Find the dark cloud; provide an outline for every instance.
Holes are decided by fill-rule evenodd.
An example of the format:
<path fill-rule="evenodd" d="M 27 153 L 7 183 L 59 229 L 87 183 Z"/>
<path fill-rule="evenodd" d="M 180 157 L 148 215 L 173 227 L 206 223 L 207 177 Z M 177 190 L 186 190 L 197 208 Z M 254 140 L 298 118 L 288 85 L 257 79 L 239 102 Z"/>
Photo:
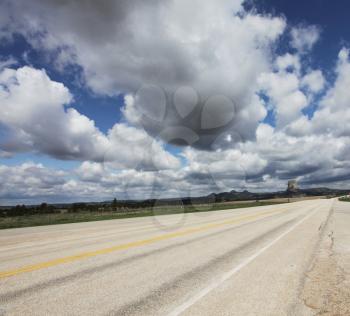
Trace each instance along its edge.
<path fill-rule="evenodd" d="M 284 19 L 244 12 L 241 0 L 199 1 L 162 1 L 156 0 L 148 1 L 134 0 L 130 1 L 56 0 L 37 0 L 29 1 L 19 0 L 15 2 L 5 1 L 3 5 L 4 10 L 11 11 L 13 19 L 11 26 L 12 32 L 22 34 L 34 48 L 43 51 L 56 53 L 55 64 L 62 68 L 73 63 L 81 66 L 87 85 L 96 93 L 112 95 L 129 93 L 135 97 L 144 85 L 151 85 L 163 90 L 166 95 L 166 116 L 162 122 L 153 122 L 146 119 L 140 122 L 152 136 L 166 133 L 171 142 L 183 144 L 179 139 L 184 137 L 180 129 L 173 129 L 174 134 L 163 131 L 170 126 L 190 128 L 200 138 L 191 145 L 204 149 L 209 149 L 212 142 L 223 132 L 240 134 L 242 139 L 253 139 L 258 122 L 266 115 L 264 106 L 256 95 L 257 76 L 270 68 L 270 49 L 284 30 L 285 24 Z M 173 110 L 173 96 L 183 85 L 192 88 L 199 97 L 198 104 L 188 117 L 180 116 Z M 226 109 L 222 97 L 234 103 L 235 107 L 234 111 Z M 137 102 L 142 109 L 153 106 L 149 100 L 141 100 Z M 206 109 L 209 101 L 211 109 Z"/>

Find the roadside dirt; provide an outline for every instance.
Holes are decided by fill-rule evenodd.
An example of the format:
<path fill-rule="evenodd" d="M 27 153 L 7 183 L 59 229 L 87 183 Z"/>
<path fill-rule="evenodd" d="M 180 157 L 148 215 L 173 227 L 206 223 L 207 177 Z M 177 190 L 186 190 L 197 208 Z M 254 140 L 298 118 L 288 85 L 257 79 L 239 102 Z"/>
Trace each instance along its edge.
<path fill-rule="evenodd" d="M 306 306 L 310 308 L 314 311 L 314 315 L 341 316 L 339 315 L 350 316 L 350 255 L 344 254 L 338 254 L 334 252 L 333 223 L 331 217 L 319 249 L 309 270 L 306 275 L 304 286 L 301 294 L 301 298 L 304 302 Z"/>

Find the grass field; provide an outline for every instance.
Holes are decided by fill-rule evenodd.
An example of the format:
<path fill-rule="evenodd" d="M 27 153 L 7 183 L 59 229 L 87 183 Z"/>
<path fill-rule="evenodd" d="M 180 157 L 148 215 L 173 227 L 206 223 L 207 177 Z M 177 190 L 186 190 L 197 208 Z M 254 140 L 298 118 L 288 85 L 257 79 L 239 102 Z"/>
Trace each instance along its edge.
<path fill-rule="evenodd" d="M 50 225 L 82 222 L 106 220 L 127 218 L 160 215 L 184 213 L 189 213 L 215 211 L 229 209 L 244 208 L 258 206 L 281 204 L 288 201 L 273 201 L 258 202 L 254 202 L 250 201 L 244 202 L 220 203 L 212 204 L 177 206 L 158 206 L 153 208 L 143 209 L 125 212 L 107 212 L 109 213 L 93 212 L 67 213 L 61 214 L 47 214 L 9 217 L 0 218 L 0 229 Z"/>
<path fill-rule="evenodd" d="M 346 202 L 350 202 L 350 197 L 342 197 L 338 199 L 339 201 Z"/>

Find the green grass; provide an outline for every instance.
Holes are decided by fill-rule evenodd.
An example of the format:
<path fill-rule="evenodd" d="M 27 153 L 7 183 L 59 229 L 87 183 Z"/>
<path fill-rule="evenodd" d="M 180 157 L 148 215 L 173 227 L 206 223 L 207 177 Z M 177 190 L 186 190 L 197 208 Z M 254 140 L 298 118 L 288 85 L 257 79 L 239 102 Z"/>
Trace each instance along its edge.
<path fill-rule="evenodd" d="M 350 202 L 350 197 L 342 197 L 338 199 L 339 201 L 346 202 Z"/>
<path fill-rule="evenodd" d="M 270 202 L 253 202 L 231 203 L 226 203 L 206 204 L 191 206 L 193 205 L 187 205 L 182 207 L 178 206 L 159 206 L 152 208 L 135 210 L 126 212 L 114 212 L 110 213 L 92 212 L 68 213 L 60 214 L 46 214 L 22 216 L 10 217 L 4 217 L 0 218 L 0 229 L 38 226 L 60 224 L 84 222 L 107 220 L 127 218 L 164 215 L 170 214 L 204 212 L 215 211 L 229 209 L 233 209 L 260 206 L 280 204 L 285 202 Z"/>

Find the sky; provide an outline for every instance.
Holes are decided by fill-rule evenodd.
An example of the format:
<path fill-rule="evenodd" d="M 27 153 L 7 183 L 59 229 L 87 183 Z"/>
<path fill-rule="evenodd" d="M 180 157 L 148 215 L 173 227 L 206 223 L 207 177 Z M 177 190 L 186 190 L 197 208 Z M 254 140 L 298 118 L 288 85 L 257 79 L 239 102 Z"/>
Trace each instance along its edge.
<path fill-rule="evenodd" d="M 137 199 L 194 196 L 233 190 L 248 190 L 256 192 L 284 190 L 289 179 L 296 179 L 301 187 L 349 187 L 350 167 L 350 65 L 349 52 L 350 30 L 347 13 L 350 8 L 349 1 L 312 0 L 308 1 L 267 0 L 186 0 L 100 0 L 2 0 L 0 7 L 0 205 L 100 201 L 112 199 Z"/>

